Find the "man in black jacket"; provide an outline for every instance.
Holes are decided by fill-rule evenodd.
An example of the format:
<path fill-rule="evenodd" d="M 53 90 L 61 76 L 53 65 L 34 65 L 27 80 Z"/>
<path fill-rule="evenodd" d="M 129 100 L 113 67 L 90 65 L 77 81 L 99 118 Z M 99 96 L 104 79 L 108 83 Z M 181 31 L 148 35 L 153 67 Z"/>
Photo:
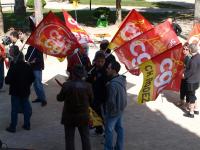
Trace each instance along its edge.
<path fill-rule="evenodd" d="M 192 56 L 191 60 L 190 61 L 189 65 L 187 69 L 184 73 L 184 78 L 186 82 L 186 100 L 189 101 L 189 112 L 185 114 L 184 115 L 184 116 L 192 118 L 194 118 L 194 114 L 199 114 L 199 111 L 197 109 L 197 101 L 196 103 L 197 97 L 195 95 L 195 91 L 197 90 L 199 86 L 200 76 L 200 54 L 198 53 L 198 49 L 196 44 L 190 44 L 189 47 L 190 52 Z"/>
<path fill-rule="evenodd" d="M 34 75 L 31 67 L 24 61 L 24 57 L 22 52 L 18 51 L 18 58 L 16 62 L 9 68 L 7 75 L 5 78 L 5 83 L 10 85 L 9 89 L 9 93 L 11 96 L 11 122 L 9 127 L 5 129 L 9 132 L 16 132 L 16 128 L 18 119 L 18 113 L 21 108 L 22 108 L 24 116 L 24 123 L 23 128 L 26 130 L 30 130 L 30 120 L 32 112 L 32 110 L 31 106 L 29 102 L 30 88 L 34 80 Z"/>

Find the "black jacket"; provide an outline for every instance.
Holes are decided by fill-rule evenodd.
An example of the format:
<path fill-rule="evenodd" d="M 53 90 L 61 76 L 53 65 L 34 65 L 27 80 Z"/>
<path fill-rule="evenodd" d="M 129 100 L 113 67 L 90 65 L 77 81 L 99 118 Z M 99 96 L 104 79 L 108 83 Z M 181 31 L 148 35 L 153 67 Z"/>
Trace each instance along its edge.
<path fill-rule="evenodd" d="M 107 77 L 105 68 L 104 67 L 102 68 L 97 70 L 96 68 L 93 69 L 89 75 L 88 73 L 88 76 L 87 81 L 92 84 L 93 91 L 94 95 L 94 99 L 93 104 L 94 106 L 98 106 L 104 103 L 105 103 L 106 97 L 106 84 L 108 79 Z"/>
<path fill-rule="evenodd" d="M 25 60 L 29 62 L 30 62 L 31 66 L 33 69 L 34 70 L 43 70 L 44 68 L 44 64 L 43 53 L 37 49 L 31 46 L 29 46 L 27 52 L 25 56 Z"/>
<path fill-rule="evenodd" d="M 9 68 L 7 75 L 5 78 L 5 83 L 10 85 L 9 90 L 9 94 L 15 96 L 22 97 L 26 97 L 30 95 L 30 89 L 31 85 L 34 81 L 34 76 L 32 68 L 27 63 L 23 62 L 16 62 L 18 63 L 11 65 L 13 66 Z"/>
<path fill-rule="evenodd" d="M 57 96 L 57 100 L 60 101 L 64 101 L 64 105 L 63 110 L 61 123 L 67 125 L 77 126 L 80 125 L 87 125 L 89 121 L 89 105 L 91 102 L 93 98 L 93 94 L 91 85 L 88 83 L 84 81 L 80 80 L 70 80 L 64 83 L 60 92 Z"/>
<path fill-rule="evenodd" d="M 186 80 L 187 83 L 196 83 L 200 82 L 200 54 L 197 54 L 193 56 L 192 57 L 190 60 L 190 61 L 189 65 L 184 74 L 184 76 Z"/>

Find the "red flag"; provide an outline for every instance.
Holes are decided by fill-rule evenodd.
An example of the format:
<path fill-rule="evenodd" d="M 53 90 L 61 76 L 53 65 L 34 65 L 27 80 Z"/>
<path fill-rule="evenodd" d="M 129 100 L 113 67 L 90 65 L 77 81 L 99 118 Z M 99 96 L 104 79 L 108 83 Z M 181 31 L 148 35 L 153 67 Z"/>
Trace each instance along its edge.
<path fill-rule="evenodd" d="M 94 43 L 90 37 L 89 37 L 87 33 L 76 21 L 77 20 L 75 20 L 67 13 L 68 12 L 63 10 L 63 13 L 65 21 L 66 26 L 68 27 L 77 39 L 78 40 L 80 44 L 87 43 Z"/>
<path fill-rule="evenodd" d="M 65 57 L 68 55 L 72 54 L 75 49 L 77 48 L 81 48 L 81 46 L 78 42 L 76 38 L 71 32 L 59 18 L 57 17 L 50 11 L 47 15 L 40 23 L 28 39 L 26 43 L 27 43 L 35 47 L 40 50 L 46 54 L 51 55 L 57 57 Z"/>
<path fill-rule="evenodd" d="M 189 44 L 194 43 L 196 43 L 199 50 L 200 48 L 200 23 L 195 23 L 197 24 L 194 24 L 192 31 L 191 31 L 189 36 L 188 41 Z"/>
<path fill-rule="evenodd" d="M 183 45 L 179 44 L 163 53 L 151 59 L 140 65 L 139 65 L 141 72 L 142 70 L 144 80 L 143 81 L 143 85 L 138 96 L 138 102 L 141 103 L 149 101 L 155 100 L 159 94 L 161 92 L 165 89 L 174 90 L 179 90 L 180 88 L 180 82 L 181 82 L 184 65 L 184 55 L 182 52 L 182 46 Z"/>
<path fill-rule="evenodd" d="M 75 65 L 80 64 L 82 65 L 82 63 L 78 54 L 78 53 L 79 52 L 75 53 L 67 57 L 68 62 L 67 71 L 69 71 L 70 72 Z"/>
<path fill-rule="evenodd" d="M 119 29 L 111 41 L 108 47 L 111 49 L 115 49 L 122 45 L 126 42 L 141 34 L 146 31 L 150 30 L 154 26 L 152 25 L 139 13 L 135 10 L 133 8 L 133 11 L 132 9 L 124 20 L 119 28 Z"/>
<path fill-rule="evenodd" d="M 5 58 L 5 49 L 4 45 L 0 43 L 0 58 Z"/>
<path fill-rule="evenodd" d="M 10 68 L 8 67 L 10 66 L 8 58 L 6 58 L 6 50 L 4 45 L 0 43 L 0 60 L 3 59 L 4 59 L 4 62 L 6 66 L 6 68 Z"/>
<path fill-rule="evenodd" d="M 128 70 L 131 70 L 136 69 L 137 66 L 142 63 L 146 61 L 159 54 L 160 54 L 174 46 L 180 43 L 180 42 L 170 23 L 167 21 L 161 24 L 160 24 L 148 31 L 125 43 L 125 44 L 115 50 L 116 53 L 120 61 L 126 66 Z"/>

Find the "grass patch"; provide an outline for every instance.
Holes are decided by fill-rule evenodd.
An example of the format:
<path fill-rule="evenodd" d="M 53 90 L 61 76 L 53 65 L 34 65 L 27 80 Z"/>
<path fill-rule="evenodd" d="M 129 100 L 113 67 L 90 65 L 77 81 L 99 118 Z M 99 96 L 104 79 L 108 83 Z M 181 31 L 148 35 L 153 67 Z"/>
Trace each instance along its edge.
<path fill-rule="evenodd" d="M 166 3 L 154 2 L 147 2 L 144 0 L 122 0 L 121 3 L 122 6 L 132 6 L 147 7 L 152 7 L 150 8 L 157 7 L 162 8 L 177 9 L 187 9 L 183 6 L 180 6 Z M 116 5 L 116 0 L 92 0 L 92 5 Z M 80 0 L 80 3 L 83 4 L 87 4 L 89 5 L 90 0 Z"/>
<path fill-rule="evenodd" d="M 3 14 L 4 18 L 4 31 L 7 31 L 10 27 L 14 27 L 20 29 L 28 30 L 29 28 L 29 23 L 27 18 L 31 15 L 32 12 L 28 11 L 26 14 L 26 16 L 18 16 L 11 12 L 7 12 Z M 191 21 L 194 17 L 194 15 L 192 14 L 186 14 L 168 13 L 156 13 L 142 12 L 142 15 L 148 20 L 152 23 L 155 24 L 161 22 L 167 18 L 172 17 L 174 17 L 178 19 L 191 19 Z M 96 26 L 97 18 L 96 20 L 93 16 L 93 11 L 87 10 L 78 10 L 77 13 L 78 22 L 81 24 L 88 26 L 94 27 Z M 115 11 L 111 11 L 111 12 L 108 18 L 108 21 L 110 25 L 115 23 L 116 18 L 115 15 Z M 64 21 L 63 16 L 61 10 L 53 10 L 54 13 L 60 18 Z M 126 18 L 125 17 L 128 13 L 128 11 L 122 11 L 122 18 Z M 71 17 L 75 18 L 75 12 L 73 11 L 67 11 L 73 16 Z M 43 11 L 44 13 L 45 16 L 49 11 L 50 10 L 46 9 Z"/>

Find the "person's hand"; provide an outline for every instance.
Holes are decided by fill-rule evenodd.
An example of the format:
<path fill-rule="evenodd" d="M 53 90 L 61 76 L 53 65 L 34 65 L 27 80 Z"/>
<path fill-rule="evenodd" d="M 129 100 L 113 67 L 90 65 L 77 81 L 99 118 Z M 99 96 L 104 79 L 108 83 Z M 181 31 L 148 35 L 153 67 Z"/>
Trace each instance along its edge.
<path fill-rule="evenodd" d="M 36 58 L 34 59 L 28 63 L 33 64 L 36 62 Z"/>
<path fill-rule="evenodd" d="M 184 72 L 182 75 L 183 80 L 185 77 L 184 76 Z"/>

